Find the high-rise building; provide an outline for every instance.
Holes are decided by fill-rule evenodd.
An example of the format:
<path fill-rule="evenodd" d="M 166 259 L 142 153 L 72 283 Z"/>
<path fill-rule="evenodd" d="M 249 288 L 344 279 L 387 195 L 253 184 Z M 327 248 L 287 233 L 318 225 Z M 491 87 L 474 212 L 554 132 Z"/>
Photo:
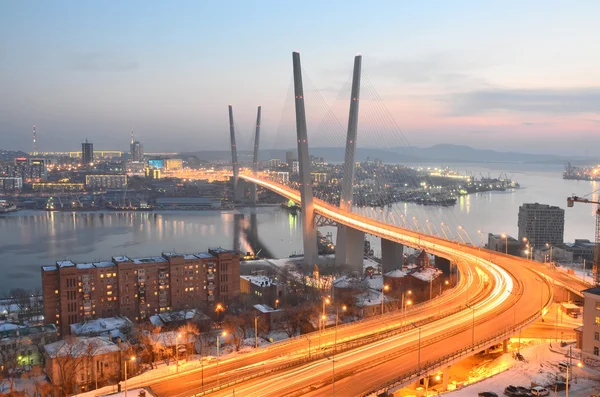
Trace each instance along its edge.
<path fill-rule="evenodd" d="M 281 166 L 281 159 L 275 158 L 277 159 L 270 159 L 269 162 L 269 166 L 272 167 L 277 167 Z"/>
<path fill-rule="evenodd" d="M 297 154 L 292 151 L 286 151 L 286 164 L 289 166 L 291 166 L 293 162 L 298 160 Z"/>
<path fill-rule="evenodd" d="M 118 316 L 125 316 L 134 321 L 141 321 L 156 313 L 167 311 L 199 308 L 211 310 L 219 303 L 227 305 L 239 295 L 240 287 L 240 258 L 238 253 L 220 248 L 215 248 L 203 253 L 184 255 L 164 252 L 160 257 L 137 258 L 113 257 L 111 261 L 79 264 L 67 260 L 58 262 L 54 266 L 42 266 L 42 284 L 44 303 L 44 314 L 46 321 L 55 323 L 60 332 L 64 335 L 70 333 L 70 325 L 89 319 Z"/>
<path fill-rule="evenodd" d="M 293 161 L 291 165 L 292 171 L 292 175 L 299 175 L 299 162 L 297 161 Z"/>
<path fill-rule="evenodd" d="M 86 142 L 82 143 L 82 164 L 86 166 L 92 164 L 94 160 L 94 156 L 93 143 L 89 142 L 86 138 Z"/>
<path fill-rule="evenodd" d="M 91 191 L 107 189 L 125 189 L 127 186 L 127 175 L 123 174 L 95 174 L 93 175 L 86 175 L 86 188 Z"/>
<path fill-rule="evenodd" d="M 134 161 L 138 162 L 142 162 L 144 158 L 143 146 L 139 141 L 135 141 L 130 144 L 130 148 L 131 160 Z"/>
<path fill-rule="evenodd" d="M 166 159 L 164 162 L 164 166 L 165 170 L 173 171 L 177 170 L 181 170 L 183 167 L 183 160 L 181 159 Z"/>
<path fill-rule="evenodd" d="M 564 209 L 554 206 L 536 203 L 526 203 L 519 207 L 518 222 L 518 236 L 521 241 L 526 238 L 529 243 L 534 247 L 542 247 L 547 243 L 551 245 L 563 244 L 564 240 Z"/>

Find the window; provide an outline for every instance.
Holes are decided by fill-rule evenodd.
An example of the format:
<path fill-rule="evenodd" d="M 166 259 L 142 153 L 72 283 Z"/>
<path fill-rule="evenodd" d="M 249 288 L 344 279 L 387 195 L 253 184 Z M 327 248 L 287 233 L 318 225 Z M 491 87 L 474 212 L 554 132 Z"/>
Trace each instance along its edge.
<path fill-rule="evenodd" d="M 600 352 L 598 347 L 594 347 L 594 354 L 595 356 L 599 356 L 600 354 Z"/>
<path fill-rule="evenodd" d="M 600 301 L 597 301 L 595 305 L 596 309 L 596 310 L 600 310 Z"/>
<path fill-rule="evenodd" d="M 596 316 L 595 319 L 595 325 L 600 326 L 600 317 L 598 316 Z"/>
<path fill-rule="evenodd" d="M 595 332 L 594 335 L 594 339 L 595 341 L 599 341 L 600 339 L 600 334 L 599 332 Z"/>

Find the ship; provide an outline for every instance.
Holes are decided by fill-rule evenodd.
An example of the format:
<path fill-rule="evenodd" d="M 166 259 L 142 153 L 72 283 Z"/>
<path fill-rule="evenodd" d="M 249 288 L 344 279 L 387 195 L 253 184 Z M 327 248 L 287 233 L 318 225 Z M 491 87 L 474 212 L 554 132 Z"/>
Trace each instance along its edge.
<path fill-rule="evenodd" d="M 288 200 L 288 201 L 281 204 L 281 207 L 286 210 L 294 214 L 300 211 L 300 206 L 299 206 L 292 200 Z"/>
<path fill-rule="evenodd" d="M 11 202 L 9 202 L 5 200 L 0 200 L 0 214 L 12 212 L 17 211 L 17 208 L 15 204 Z"/>

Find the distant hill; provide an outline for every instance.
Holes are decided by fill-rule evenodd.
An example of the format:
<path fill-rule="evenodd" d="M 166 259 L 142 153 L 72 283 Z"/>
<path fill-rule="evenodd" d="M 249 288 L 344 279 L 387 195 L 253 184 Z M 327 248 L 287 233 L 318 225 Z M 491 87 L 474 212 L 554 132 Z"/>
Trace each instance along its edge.
<path fill-rule="evenodd" d="M 515 152 L 503 152 L 486 149 L 478 149 L 463 145 L 439 144 L 427 148 L 413 147 L 399 147 L 386 149 L 368 148 L 357 148 L 356 161 L 364 161 L 368 158 L 372 159 L 379 159 L 387 163 L 425 163 L 429 162 L 442 163 L 456 163 L 475 162 L 500 163 L 504 162 L 517 163 L 535 163 L 564 164 L 570 160 L 573 164 L 594 163 L 599 159 L 589 159 L 579 156 L 572 156 L 568 157 L 555 155 L 532 154 Z M 321 157 L 330 162 L 342 162 L 344 158 L 344 148 L 326 147 L 316 147 L 310 149 L 310 155 Z M 196 155 L 199 159 L 209 161 L 230 161 L 230 151 L 200 151 L 202 152 L 186 153 Z M 259 152 L 259 160 L 268 160 L 274 158 L 285 160 L 285 153 L 289 150 L 296 152 L 296 148 L 287 150 L 283 149 L 263 150 Z M 241 162 L 251 161 L 252 151 L 242 151 L 237 153 Z"/>

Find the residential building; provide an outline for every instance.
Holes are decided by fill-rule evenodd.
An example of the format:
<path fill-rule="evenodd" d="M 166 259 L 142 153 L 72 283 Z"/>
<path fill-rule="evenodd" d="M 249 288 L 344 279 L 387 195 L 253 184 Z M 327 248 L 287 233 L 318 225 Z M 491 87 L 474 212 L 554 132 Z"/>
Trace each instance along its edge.
<path fill-rule="evenodd" d="M 312 172 L 311 175 L 313 183 L 314 184 L 316 185 L 322 183 L 326 183 L 327 181 L 327 173 L 323 172 Z"/>
<path fill-rule="evenodd" d="M 275 280 L 274 280 L 267 276 L 261 275 L 242 275 L 240 278 L 240 293 L 245 294 L 251 303 L 258 303 L 272 305 L 276 306 L 276 300 L 279 300 L 283 297 L 285 289 L 284 285 Z"/>
<path fill-rule="evenodd" d="M 145 174 L 146 178 L 152 179 L 156 179 L 156 180 L 161 178 L 161 169 L 159 168 L 146 168 L 145 170 Z"/>
<path fill-rule="evenodd" d="M 106 338 L 98 337 L 69 337 L 64 339 L 44 346 L 45 353 L 45 366 L 46 374 L 57 391 L 56 395 L 68 395 L 93 389 L 96 385 L 113 384 L 120 378 L 121 350 L 119 346 Z M 65 388 L 64 392 L 60 391 Z"/>
<path fill-rule="evenodd" d="M 298 157 L 296 153 L 292 151 L 286 151 L 286 163 L 288 166 L 292 165 L 293 162 L 297 162 L 298 161 Z"/>
<path fill-rule="evenodd" d="M 238 297 L 240 289 L 240 259 L 238 253 L 220 248 L 215 248 L 203 253 L 185 255 L 165 252 L 162 256 L 141 258 L 113 257 L 111 261 L 77 264 L 68 260 L 58 262 L 51 266 L 43 266 L 41 270 L 45 318 L 55 323 L 61 334 L 67 334 L 71 331 L 70 325 L 94 319 L 118 316 L 124 316 L 134 321 L 141 321 L 154 314 L 168 311 L 207 307 L 211 308 L 218 303 L 226 305 Z"/>
<path fill-rule="evenodd" d="M 5 327 L 0 333 L 0 361 L 4 367 L 10 367 L 12 359 L 18 366 L 33 365 L 39 365 L 42 361 L 42 357 L 44 353 L 43 346 L 57 340 L 57 327 L 53 324 L 49 324 L 41 326 L 36 326 L 26 327 L 10 324 L 14 327 Z"/>
<path fill-rule="evenodd" d="M 583 362 L 584 365 L 600 371 L 600 287 L 598 286 L 583 291 L 584 298 L 583 319 L 583 325 L 581 341 L 581 347 Z"/>
<path fill-rule="evenodd" d="M 164 312 L 152 315 L 149 319 L 153 325 L 161 328 L 172 329 L 176 329 L 184 325 L 189 323 L 197 325 L 201 330 L 209 327 L 211 321 L 209 317 L 204 314 L 198 309 L 187 309 L 185 310 Z"/>
<path fill-rule="evenodd" d="M 127 175 L 131 176 L 135 175 L 136 176 L 144 176 L 145 174 L 145 170 L 146 166 L 144 162 L 137 161 L 133 161 L 131 162 L 127 162 L 125 166 L 125 170 L 127 174 Z"/>
<path fill-rule="evenodd" d="M 23 179 L 20 177 L 0 177 L 0 192 L 18 192 L 22 190 L 23 184 Z"/>
<path fill-rule="evenodd" d="M 504 253 L 508 253 L 509 255 L 520 256 L 524 246 L 521 241 L 514 238 L 508 235 L 504 234 L 503 235 L 490 233 L 488 235 L 488 249 L 498 252 Z"/>
<path fill-rule="evenodd" d="M 260 317 L 260 322 L 267 325 L 267 330 L 270 331 L 277 328 L 278 323 L 282 321 L 286 313 L 281 309 L 275 309 L 269 305 L 263 304 L 257 304 L 253 306 L 256 311 L 256 315 Z"/>
<path fill-rule="evenodd" d="M 291 167 L 291 169 L 292 175 L 296 176 L 299 175 L 299 162 L 297 161 L 293 161 Z"/>
<path fill-rule="evenodd" d="M 94 160 L 94 156 L 93 143 L 87 141 L 87 139 L 86 138 L 86 142 L 82 143 L 82 164 L 85 166 L 92 164 Z"/>
<path fill-rule="evenodd" d="M 538 248 L 543 246 L 547 243 L 553 245 L 558 245 L 564 243 L 564 209 L 554 206 L 536 203 L 526 203 L 519 207 L 518 222 L 518 237 L 522 242 L 525 237 L 533 247 Z"/>
<path fill-rule="evenodd" d="M 279 158 L 275 159 L 270 159 L 268 163 L 269 165 L 269 167 L 280 167 L 281 165 L 281 159 L 277 159 Z"/>
<path fill-rule="evenodd" d="M 113 341 L 114 341 L 118 338 L 125 342 L 128 338 L 128 333 L 133 329 L 133 324 L 127 317 L 121 316 L 111 317 L 86 320 L 70 325 L 71 334 L 81 337 L 85 336 L 89 337 L 96 336 L 106 337 Z"/>
<path fill-rule="evenodd" d="M 92 191 L 110 189 L 125 189 L 127 186 L 127 175 L 123 174 L 95 174 L 93 175 L 86 175 L 86 180 L 85 184 L 87 189 Z"/>

